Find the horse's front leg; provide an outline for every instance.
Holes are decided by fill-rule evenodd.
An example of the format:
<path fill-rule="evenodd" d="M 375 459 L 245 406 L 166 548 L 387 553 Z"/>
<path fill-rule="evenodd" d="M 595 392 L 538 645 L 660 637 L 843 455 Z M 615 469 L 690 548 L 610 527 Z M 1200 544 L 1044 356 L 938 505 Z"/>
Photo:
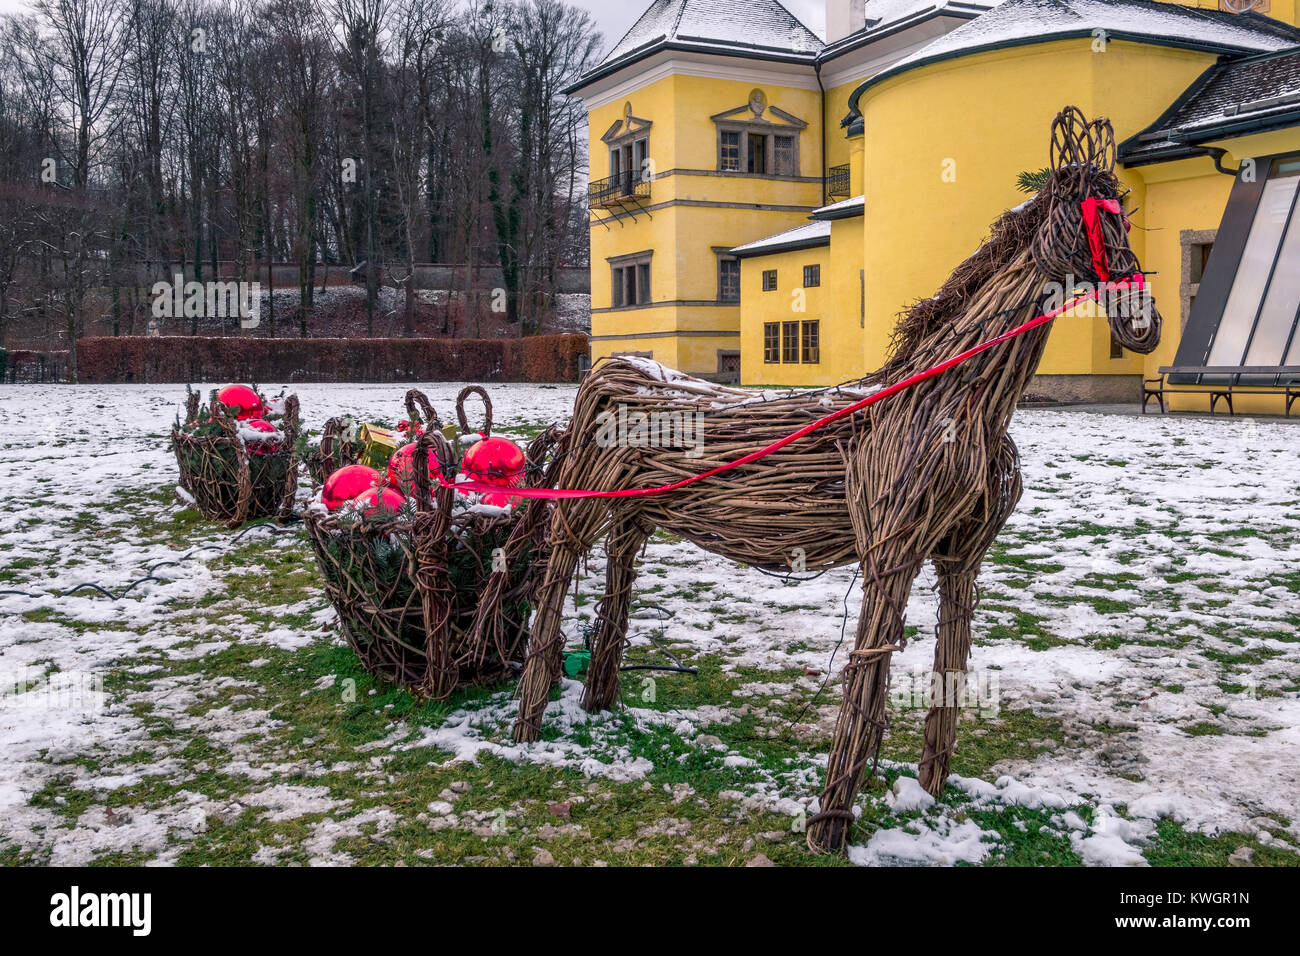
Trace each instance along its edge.
<path fill-rule="evenodd" d="M 645 525 L 637 517 L 616 522 L 606 540 L 606 588 L 600 606 L 582 705 L 587 712 L 611 709 L 618 702 L 620 689 L 620 667 L 625 648 L 632 589 L 636 574 L 635 561 L 653 529 Z"/>
<path fill-rule="evenodd" d="M 931 556 L 938 576 L 940 601 L 934 669 L 935 682 L 942 697 L 933 703 L 925 722 L 924 748 L 919 765 L 918 780 L 931 795 L 938 797 L 945 786 L 955 745 L 961 702 L 960 698 L 972 644 L 972 623 L 976 578 L 984 556 L 1019 501 L 1022 490 L 1018 453 L 1011 439 L 1004 435 L 988 467 L 983 516 L 958 525 Z"/>
<path fill-rule="evenodd" d="M 844 698 L 836 725 L 818 812 L 808 823 L 807 845 L 816 852 L 839 850 L 847 840 L 854 819 L 852 808 L 866 768 L 879 752 L 885 726 L 890 654 L 902 647 L 904 635 L 903 613 L 919 563 L 910 555 L 893 550 L 872 549 L 864 560 L 864 598 L 859 618 L 854 649 L 844 669 Z"/>
<path fill-rule="evenodd" d="M 955 743 L 964 683 L 971 646 L 971 624 L 976 570 L 963 568 L 955 571 L 943 563 L 935 561 L 939 574 L 940 603 L 934 666 L 934 687 L 938 696 L 927 714 L 924 735 L 924 750 L 919 765 L 918 782 L 932 795 L 938 797 L 944 788 Z"/>

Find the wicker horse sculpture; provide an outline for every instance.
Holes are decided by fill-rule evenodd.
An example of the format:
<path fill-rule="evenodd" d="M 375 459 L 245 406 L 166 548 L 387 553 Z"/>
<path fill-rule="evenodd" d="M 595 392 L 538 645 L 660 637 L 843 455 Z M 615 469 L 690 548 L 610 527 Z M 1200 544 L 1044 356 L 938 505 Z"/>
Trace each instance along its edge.
<path fill-rule="evenodd" d="M 853 821 L 852 806 L 865 769 L 877 754 L 885 728 L 890 656 L 905 645 L 903 613 L 913 580 L 927 559 L 936 567 L 940 597 L 935 672 L 964 672 L 970 650 L 974 584 L 983 556 L 1021 497 L 1018 453 L 1007 433 L 1009 421 L 1042 356 L 1050 326 L 1046 323 L 764 457 L 672 493 L 649 497 L 560 499 L 551 518 L 551 557 L 536 599 L 514 737 L 524 742 L 538 739 L 549 688 L 561 671 L 563 602 L 581 555 L 606 535 L 607 580 L 596 626 L 583 706 L 592 712 L 616 705 L 636 557 L 655 528 L 664 528 L 709 551 L 758 568 L 784 571 L 860 564 L 864 588 L 854 647 L 842 672 L 843 696 L 819 808 L 808 824 L 808 845 L 821 851 L 843 847 Z M 1053 122 L 1050 178 L 1038 196 L 996 221 L 990 239 L 955 271 L 934 298 L 921 301 L 900 319 L 888 363 L 859 384 L 889 386 L 1016 327 L 1045 311 L 1053 294 L 1070 294 L 1075 284 L 1137 275 L 1141 268 L 1129 246 L 1114 165 L 1114 137 L 1108 120 L 1088 122 L 1070 106 Z M 770 398 L 697 380 L 643 360 L 613 358 L 588 377 L 579 391 L 557 478 L 558 487 L 607 491 L 658 487 L 737 459 L 866 395 L 862 387 L 803 392 Z M 1127 349 L 1146 354 L 1159 343 L 1160 317 L 1138 280 L 1106 301 L 1110 332 Z M 958 707 L 946 699 L 932 707 L 926 719 L 919 780 L 932 795 L 943 790 L 956 735 Z M 651 422 L 656 414 L 693 426 L 673 432 L 690 440 L 656 443 L 601 440 L 615 422 Z"/>

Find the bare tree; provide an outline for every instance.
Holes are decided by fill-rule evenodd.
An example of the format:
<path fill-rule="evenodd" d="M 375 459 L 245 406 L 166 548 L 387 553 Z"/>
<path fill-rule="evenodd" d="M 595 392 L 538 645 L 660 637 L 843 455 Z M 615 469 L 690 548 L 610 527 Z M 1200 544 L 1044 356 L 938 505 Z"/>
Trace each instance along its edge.
<path fill-rule="evenodd" d="M 122 68 L 124 6 L 116 0 L 35 0 L 32 17 L 14 21 L 11 48 L 27 89 L 38 88 L 50 106 L 46 145 L 54 172 L 48 185 L 67 194 L 61 202 L 52 204 L 45 241 L 54 249 L 61 268 L 62 294 L 70 369 L 74 376 L 77 364 L 76 341 L 81 330 L 86 294 L 99 277 L 106 239 L 100 230 L 102 219 L 97 214 L 108 196 L 92 191 L 92 181 L 101 168 L 116 118 L 112 109 Z"/>
<path fill-rule="evenodd" d="M 378 122 L 375 106 L 383 55 L 381 44 L 385 38 L 383 33 L 391 0 L 332 0 L 331 9 L 340 26 L 335 33 L 344 74 L 355 86 L 355 95 L 360 104 L 359 135 L 361 150 L 362 199 L 367 297 L 367 335 L 373 335 L 377 295 L 378 271 L 376 177 Z"/>
<path fill-rule="evenodd" d="M 320 170 L 317 151 L 332 71 L 328 39 L 316 7 L 308 0 L 274 0 L 267 9 L 267 18 L 275 33 L 272 59 L 278 90 L 284 109 L 280 126 L 280 139 L 290 160 L 293 189 L 293 218 L 296 226 L 294 248 L 297 257 L 300 303 L 299 312 L 300 336 L 308 335 L 307 319 L 312 303 L 317 205 Z"/>
<path fill-rule="evenodd" d="M 430 127 L 433 88 L 437 69 L 441 64 L 440 40 L 444 30 L 445 5 L 443 0 L 398 0 L 393 9 L 394 28 L 392 32 L 395 39 L 388 94 L 393 163 L 393 179 L 402 227 L 402 242 L 405 271 L 401 284 L 405 291 L 403 330 L 406 336 L 414 335 L 415 267 L 418 239 L 416 234 L 425 211 L 424 187 L 428 184 L 424 170 L 426 134 Z"/>
<path fill-rule="evenodd" d="M 405 290 L 405 307 L 388 315 L 406 335 L 416 334 L 416 266 L 422 260 L 460 265 L 466 305 L 478 294 L 481 271 L 500 269 L 507 292 L 507 318 L 522 335 L 538 331 L 555 293 L 559 266 L 585 262 L 587 229 L 581 182 L 585 168 L 583 107 L 559 91 L 592 64 L 599 39 L 586 16 L 557 0 L 155 0 L 37 0 L 29 16 L 0 16 L 0 333 L 21 313 L 23 335 L 75 350 L 77 336 L 93 315 L 109 316 L 113 332 L 135 332 L 146 288 L 178 266 L 195 279 L 216 278 L 232 259 L 235 277 L 246 282 L 260 259 L 273 293 L 276 262 L 291 258 L 297 267 L 298 334 L 308 335 L 317 270 L 326 286 L 329 263 L 366 261 L 366 332 L 380 335 L 389 323 L 376 324 L 381 277 Z M 440 334 L 482 333 L 479 325 L 453 326 L 450 298 Z M 278 333 L 274 294 L 257 335 Z M 187 330 L 197 334 L 203 317 L 192 315 Z"/>
<path fill-rule="evenodd" d="M 584 152 L 579 145 L 579 131 L 585 128 L 585 116 L 579 102 L 566 97 L 561 91 L 595 64 L 600 40 L 586 13 L 555 0 L 529 0 L 518 7 L 514 20 L 513 42 L 522 80 L 519 102 L 520 155 L 514 178 L 514 200 L 523 207 L 514 241 L 523 267 L 518 278 L 518 296 L 530 306 L 531 315 L 520 318 L 521 333 L 538 332 L 543 300 L 557 289 L 556 270 L 569 242 L 573 222 L 567 214 L 574 204 L 581 173 L 585 171 Z M 588 233 L 584 220 L 581 232 Z"/>
<path fill-rule="evenodd" d="M 5 345 L 11 305 L 10 294 L 18 278 L 19 265 L 35 240 L 36 221 L 33 212 L 38 201 L 37 186 L 40 157 L 38 140 L 39 120 L 26 103 L 21 82 L 14 65 L 17 61 L 6 47 L 10 38 L 0 33 L 0 348 Z"/>

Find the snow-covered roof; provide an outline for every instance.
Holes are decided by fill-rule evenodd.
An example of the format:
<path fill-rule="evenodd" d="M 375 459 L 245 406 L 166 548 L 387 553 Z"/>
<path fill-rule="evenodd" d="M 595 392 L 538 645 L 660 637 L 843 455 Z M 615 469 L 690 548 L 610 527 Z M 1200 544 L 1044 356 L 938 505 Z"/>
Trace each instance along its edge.
<path fill-rule="evenodd" d="M 939 0 L 866 0 L 865 11 L 868 30 L 873 30 L 921 15 L 946 8 L 990 8 L 999 4 L 1003 0 L 974 0 L 968 3 Z"/>
<path fill-rule="evenodd" d="M 738 257 L 761 255 L 801 248 L 824 245 L 829 243 L 831 232 L 831 221 L 817 220 L 781 233 L 733 248 L 730 252 Z"/>
<path fill-rule="evenodd" d="M 831 220 L 849 218 L 863 214 L 865 207 L 865 195 L 860 195 L 818 208 L 811 213 L 810 218 L 821 220 Z"/>
<path fill-rule="evenodd" d="M 1119 146 L 1119 157 L 1129 165 L 1174 159 L 1205 153 L 1197 145 L 1214 139 L 1268 129 L 1300 125 L 1300 46 L 1288 51 L 1220 61 L 1209 68 L 1152 124 Z"/>
<path fill-rule="evenodd" d="M 1261 53 L 1283 49 L 1300 43 L 1300 29 L 1254 13 L 1236 14 L 1149 0 L 1003 0 L 998 5 L 868 79 L 850 98 L 850 109 L 856 109 L 857 97 L 863 90 L 887 78 L 923 64 L 990 49 L 1094 34 L 1099 29 L 1112 39 L 1152 40 L 1189 48 L 1226 53 Z"/>
<path fill-rule="evenodd" d="M 665 46 L 709 52 L 777 56 L 784 59 L 812 61 L 825 44 L 777 0 L 655 0 L 596 69 L 579 80 L 580 86 Z"/>
<path fill-rule="evenodd" d="M 865 11 L 865 22 L 862 28 L 827 45 L 819 55 L 819 61 L 828 61 L 852 49 L 863 47 L 918 26 L 937 18 L 953 20 L 968 20 L 980 15 L 1004 0 L 867 0 Z"/>

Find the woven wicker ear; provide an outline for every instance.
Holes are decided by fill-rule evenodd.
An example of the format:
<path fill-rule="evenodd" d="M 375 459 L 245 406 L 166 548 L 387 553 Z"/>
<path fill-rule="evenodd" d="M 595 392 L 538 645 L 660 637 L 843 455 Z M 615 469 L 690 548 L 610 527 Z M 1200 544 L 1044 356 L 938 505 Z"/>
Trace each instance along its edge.
<path fill-rule="evenodd" d="M 417 439 L 418 427 L 422 424 L 436 429 L 441 427 L 441 422 L 433 407 L 424 393 L 416 389 L 411 389 L 405 395 L 405 406 L 408 412 L 407 441 L 412 443 Z"/>
<path fill-rule="evenodd" d="M 1088 127 L 1090 158 L 1090 162 L 1095 168 L 1109 172 L 1113 172 L 1117 156 L 1117 150 L 1113 128 L 1109 118 L 1098 118 L 1090 123 Z"/>
<path fill-rule="evenodd" d="M 471 429 L 467 421 L 464 405 L 466 398 L 473 394 L 479 395 L 484 406 L 485 423 L 481 433 L 485 435 L 490 435 L 492 426 L 492 403 L 485 389 L 476 385 L 470 385 L 461 390 L 456 401 L 456 414 L 462 433 L 470 433 Z"/>
<path fill-rule="evenodd" d="M 1050 129 L 1050 141 L 1049 155 L 1051 168 L 1058 171 L 1085 161 L 1086 155 L 1086 131 L 1088 124 L 1081 111 L 1076 107 L 1068 105 L 1059 112 L 1052 122 Z"/>
<path fill-rule="evenodd" d="M 1058 197 L 1080 196 L 1085 190 L 1095 147 L 1091 140 L 1089 123 L 1077 107 L 1067 106 L 1057 114 L 1051 125 L 1049 157 L 1053 174 L 1051 180 L 1053 194 Z"/>

